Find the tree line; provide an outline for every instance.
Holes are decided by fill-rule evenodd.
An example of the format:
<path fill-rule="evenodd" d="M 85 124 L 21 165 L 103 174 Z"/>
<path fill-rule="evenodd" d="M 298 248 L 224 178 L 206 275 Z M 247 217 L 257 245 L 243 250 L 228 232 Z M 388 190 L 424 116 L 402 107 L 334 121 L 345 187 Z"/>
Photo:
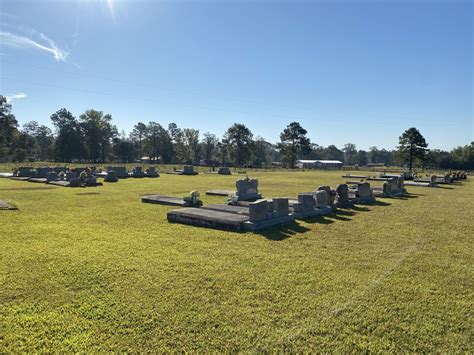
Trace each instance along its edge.
<path fill-rule="evenodd" d="M 236 123 L 229 127 L 221 139 L 209 131 L 201 135 L 199 130 L 192 128 L 180 128 L 174 123 L 170 123 L 166 126 L 154 121 L 146 123 L 138 122 L 130 133 L 120 132 L 112 122 L 112 115 L 92 109 L 86 111 L 77 117 L 65 108 L 61 108 L 50 117 L 54 130 L 33 120 L 20 127 L 5 96 L 0 95 L 0 162 L 27 162 L 42 161 L 103 163 L 108 162 L 132 163 L 140 161 L 144 157 L 148 157 L 151 163 L 162 163 L 166 164 L 181 163 L 194 164 L 204 160 L 209 164 L 262 167 L 280 164 L 285 167 L 294 168 L 298 159 L 319 160 L 338 160 L 347 165 L 365 166 L 371 164 L 391 166 L 397 165 L 410 167 L 415 166 L 446 169 L 474 169 L 474 143 L 454 149 L 450 152 L 439 150 L 428 150 L 426 140 L 416 128 L 410 128 L 400 136 L 399 145 L 396 150 L 389 150 L 372 147 L 367 151 L 357 149 L 355 144 L 347 143 L 341 150 L 334 145 L 323 147 L 311 142 L 307 135 L 307 131 L 297 122 L 290 123 L 280 134 L 280 142 L 273 144 L 258 136 L 254 136 L 250 129 L 243 124 Z"/>

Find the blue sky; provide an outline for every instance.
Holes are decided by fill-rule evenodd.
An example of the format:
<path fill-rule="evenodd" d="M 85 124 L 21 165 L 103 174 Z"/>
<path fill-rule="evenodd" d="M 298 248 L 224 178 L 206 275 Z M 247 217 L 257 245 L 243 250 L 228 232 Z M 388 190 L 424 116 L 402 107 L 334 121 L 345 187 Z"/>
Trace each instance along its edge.
<path fill-rule="evenodd" d="M 257 135 L 275 143 L 286 124 L 295 120 L 300 122 L 313 142 L 321 145 L 355 143 L 360 150 L 373 146 L 394 148 L 402 131 L 413 126 L 418 127 L 432 148 L 448 149 L 474 141 L 473 112 L 473 6 L 471 1 L 252 1 L 243 1 L 47 0 L 0 0 L 0 93 L 10 96 L 15 115 L 21 124 L 31 120 L 50 125 L 50 115 L 64 106 L 77 116 L 89 107 L 111 113 L 118 128 L 130 131 L 136 122 L 156 121 L 164 125 L 175 121 L 181 128 L 190 127 L 220 135 L 234 122 L 244 123 Z"/>

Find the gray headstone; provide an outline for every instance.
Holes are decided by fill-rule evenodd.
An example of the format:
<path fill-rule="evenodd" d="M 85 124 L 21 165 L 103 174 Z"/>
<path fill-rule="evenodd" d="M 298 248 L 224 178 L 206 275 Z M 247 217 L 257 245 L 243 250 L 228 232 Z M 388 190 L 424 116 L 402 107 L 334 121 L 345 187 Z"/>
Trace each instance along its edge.
<path fill-rule="evenodd" d="M 46 178 L 48 173 L 52 171 L 53 171 L 53 169 L 48 167 L 39 167 L 41 168 L 37 168 L 36 171 L 35 177 L 40 178 Z"/>
<path fill-rule="evenodd" d="M 155 176 L 157 175 L 156 168 L 155 166 L 151 166 L 147 168 L 146 173 L 147 175 L 151 176 Z"/>
<path fill-rule="evenodd" d="M 20 177 L 31 177 L 33 174 L 33 169 L 30 167 L 19 167 L 17 170 L 17 176 Z"/>
<path fill-rule="evenodd" d="M 73 178 L 69 179 L 69 186 L 72 187 L 80 187 L 81 185 L 81 181 L 82 183 L 81 179 L 77 178 Z"/>
<path fill-rule="evenodd" d="M 327 207 L 328 205 L 328 194 L 326 190 L 320 190 L 318 191 L 317 191 L 315 196 L 316 198 L 316 207 L 320 208 L 323 207 Z"/>
<path fill-rule="evenodd" d="M 366 197 L 372 197 L 372 193 L 370 188 L 370 184 L 366 182 L 364 182 L 358 185 L 358 191 L 359 197 L 365 198 Z"/>
<path fill-rule="evenodd" d="M 46 174 L 46 178 L 48 182 L 51 181 L 55 181 L 59 179 L 59 177 L 57 173 L 55 172 L 49 172 Z"/>
<path fill-rule="evenodd" d="M 317 191 L 319 191 L 323 190 L 327 192 L 327 200 L 328 206 L 332 206 L 334 202 L 334 197 L 335 197 L 332 192 L 330 187 L 326 185 L 322 185 L 324 186 L 319 186 L 317 189 Z"/>
<path fill-rule="evenodd" d="M 256 201 L 249 204 L 249 221 L 254 222 L 262 221 L 267 219 L 267 215 L 268 205 L 266 200 L 261 199 Z"/>
<path fill-rule="evenodd" d="M 85 182 L 87 186 L 96 186 L 97 184 L 97 179 L 94 177 L 89 177 L 85 179 Z"/>
<path fill-rule="evenodd" d="M 258 192 L 258 180 L 256 179 L 241 179 L 236 181 L 236 194 L 238 198 L 238 200 L 245 200 L 258 199 L 260 198 L 260 194 Z"/>
<path fill-rule="evenodd" d="M 67 172 L 66 175 L 65 179 L 68 181 L 71 181 L 69 180 L 73 179 L 77 178 L 77 173 L 73 171 L 69 171 L 71 172 Z"/>
<path fill-rule="evenodd" d="M 299 204 L 301 204 L 302 209 L 306 211 L 307 210 L 309 211 L 314 209 L 315 207 L 315 202 L 314 195 L 312 194 L 299 194 L 298 196 L 298 200 Z"/>
<path fill-rule="evenodd" d="M 350 201 L 349 200 L 349 189 L 347 184 L 338 184 L 336 188 L 337 200 L 338 202 L 342 202 L 342 203 Z"/>
<path fill-rule="evenodd" d="M 288 198 L 273 198 L 273 209 L 277 214 L 278 216 L 282 216 L 290 214 L 289 213 L 289 207 Z"/>
<path fill-rule="evenodd" d="M 218 174 L 223 175 L 231 175 L 231 172 L 229 168 L 227 167 L 220 167 L 218 170 Z"/>
<path fill-rule="evenodd" d="M 185 175 L 193 175 L 194 173 L 194 166 L 190 165 L 187 165 L 183 167 L 183 171 L 182 174 Z"/>

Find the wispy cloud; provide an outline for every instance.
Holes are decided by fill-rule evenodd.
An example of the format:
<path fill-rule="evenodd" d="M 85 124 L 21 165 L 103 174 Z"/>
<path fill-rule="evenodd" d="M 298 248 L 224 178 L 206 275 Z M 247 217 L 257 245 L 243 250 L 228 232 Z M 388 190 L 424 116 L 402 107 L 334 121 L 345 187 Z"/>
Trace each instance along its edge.
<path fill-rule="evenodd" d="M 23 99 L 27 97 L 27 94 L 23 93 L 16 93 L 18 94 L 13 94 L 5 95 L 7 102 L 9 103 L 14 100 L 16 100 Z"/>
<path fill-rule="evenodd" d="M 15 34 L 10 32 L 0 31 L 0 45 L 21 49 L 27 49 L 29 48 L 42 50 L 52 54 L 57 61 L 65 61 L 69 53 L 57 47 L 57 46 L 52 40 L 42 33 L 38 33 L 39 37 L 43 43 L 40 43 L 40 40 L 35 40 L 31 38 L 21 35 Z"/>
<path fill-rule="evenodd" d="M 115 20 L 115 8 L 114 4 L 115 6 L 114 0 L 106 0 L 106 3 L 111 15 L 112 19 Z"/>

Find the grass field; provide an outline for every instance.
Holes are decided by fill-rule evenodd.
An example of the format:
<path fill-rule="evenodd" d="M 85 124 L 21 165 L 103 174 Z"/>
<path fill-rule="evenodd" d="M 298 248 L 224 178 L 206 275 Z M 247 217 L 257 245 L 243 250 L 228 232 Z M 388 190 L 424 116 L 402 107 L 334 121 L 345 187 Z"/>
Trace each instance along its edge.
<path fill-rule="evenodd" d="M 1 261 L 1 352 L 40 351 L 160 351 L 173 350 L 200 351 L 318 351 L 474 352 L 473 315 L 473 287 L 474 183 L 470 181 L 436 189 L 409 187 L 409 197 L 379 200 L 378 204 L 342 210 L 335 215 L 304 221 L 257 234 L 225 232 L 167 223 L 166 213 L 171 207 L 140 203 L 140 195 L 150 193 L 184 196 L 192 190 L 201 190 L 204 202 L 222 202 L 224 198 L 204 196 L 204 191 L 213 188 L 232 189 L 237 177 L 201 174 L 197 176 L 162 175 L 159 179 L 129 179 L 95 188 L 73 189 L 0 179 L 0 198 L 18 205 L 19 211 L 0 211 Z M 259 178 L 261 191 L 265 197 L 293 196 L 302 191 L 310 191 L 322 184 L 335 185 L 344 181 L 340 172 L 255 172 L 251 176 Z"/>

